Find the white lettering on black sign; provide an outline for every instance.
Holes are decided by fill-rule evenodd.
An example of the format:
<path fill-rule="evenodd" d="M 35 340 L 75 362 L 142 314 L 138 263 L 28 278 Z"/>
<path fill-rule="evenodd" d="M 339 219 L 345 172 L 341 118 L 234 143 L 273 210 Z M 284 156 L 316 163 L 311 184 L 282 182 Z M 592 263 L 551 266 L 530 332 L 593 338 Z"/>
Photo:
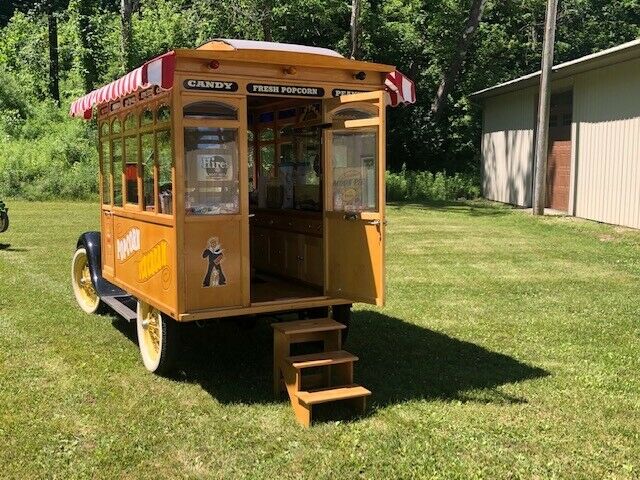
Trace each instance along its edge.
<path fill-rule="evenodd" d="M 229 81 L 205 80 L 188 79 L 184 81 L 183 85 L 185 89 L 195 90 L 218 91 L 223 91 L 234 92 L 238 90 L 238 83 Z"/>
<path fill-rule="evenodd" d="M 251 83 L 247 85 L 247 93 L 256 94 L 270 94 L 291 96 L 314 97 L 324 97 L 324 89 L 319 87 L 307 87 L 303 86 L 281 85 L 258 84 Z"/>
<path fill-rule="evenodd" d="M 332 91 L 332 95 L 333 97 L 337 97 L 345 95 L 349 95 L 354 94 L 367 92 L 362 90 L 357 90 L 337 89 L 333 89 Z"/>

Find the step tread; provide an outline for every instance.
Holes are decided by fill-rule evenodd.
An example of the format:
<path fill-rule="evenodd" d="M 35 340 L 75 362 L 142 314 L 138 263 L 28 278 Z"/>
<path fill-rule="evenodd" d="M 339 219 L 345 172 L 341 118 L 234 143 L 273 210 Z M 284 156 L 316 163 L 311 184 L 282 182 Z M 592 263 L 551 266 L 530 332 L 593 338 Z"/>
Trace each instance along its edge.
<path fill-rule="evenodd" d="M 273 323 L 272 328 L 286 335 L 290 335 L 306 333 L 341 330 L 346 328 L 346 326 L 332 319 L 326 318 L 320 319 L 313 319 L 285 322 Z"/>
<path fill-rule="evenodd" d="M 336 364 L 348 363 L 357 361 L 358 357 L 344 350 L 337 351 L 333 351 L 286 357 L 284 360 L 297 369 L 318 367 Z"/>
<path fill-rule="evenodd" d="M 329 402 L 333 401 L 349 399 L 367 396 L 371 395 L 371 391 L 357 384 L 353 384 L 339 387 L 331 387 L 306 391 L 302 391 L 295 393 L 299 400 L 305 404 L 310 405 Z"/>

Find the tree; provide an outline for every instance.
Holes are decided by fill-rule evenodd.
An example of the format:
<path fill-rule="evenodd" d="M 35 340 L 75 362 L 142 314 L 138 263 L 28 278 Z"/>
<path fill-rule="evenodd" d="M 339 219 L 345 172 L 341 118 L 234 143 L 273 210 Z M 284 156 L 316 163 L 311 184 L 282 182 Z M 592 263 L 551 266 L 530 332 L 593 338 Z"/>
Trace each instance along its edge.
<path fill-rule="evenodd" d="M 48 33 L 49 78 L 48 79 L 48 94 L 56 103 L 60 103 L 59 74 L 58 28 L 58 14 L 66 10 L 68 6 L 69 0 L 38 0 L 34 1 L 24 0 L 19 0 L 15 2 L 15 7 L 21 11 L 30 13 L 34 15 L 45 15 L 47 19 Z"/>
<path fill-rule="evenodd" d="M 350 31 L 351 41 L 350 58 L 354 59 L 359 56 L 359 39 L 360 41 L 359 23 L 361 0 L 352 0 L 351 6 L 351 10 Z"/>
<path fill-rule="evenodd" d="M 441 115 L 448 96 L 452 88 L 465 61 L 467 52 L 473 36 L 477 29 L 481 21 L 486 0 L 473 0 L 464 31 L 459 39 L 455 53 L 449 65 L 441 79 L 435 98 L 431 106 L 431 115 L 433 120 L 437 122 Z"/>
<path fill-rule="evenodd" d="M 98 62 L 95 55 L 96 50 L 99 48 L 97 34 L 94 23 L 94 18 L 97 12 L 95 0 L 78 0 L 78 34 L 81 46 L 82 47 L 79 53 L 79 58 L 82 69 L 85 92 L 90 92 L 98 82 Z"/>
<path fill-rule="evenodd" d="M 132 22 L 133 3 L 132 0 L 121 0 L 120 16 L 121 22 L 121 68 L 126 73 L 133 67 L 132 63 L 132 43 L 133 39 Z"/>

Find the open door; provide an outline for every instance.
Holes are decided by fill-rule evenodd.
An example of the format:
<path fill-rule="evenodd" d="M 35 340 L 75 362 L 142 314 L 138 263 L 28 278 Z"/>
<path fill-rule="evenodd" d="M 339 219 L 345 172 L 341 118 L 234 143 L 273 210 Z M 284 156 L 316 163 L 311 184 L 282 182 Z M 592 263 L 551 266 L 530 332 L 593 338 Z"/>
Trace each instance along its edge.
<path fill-rule="evenodd" d="M 325 257 L 325 289 L 326 295 L 383 306 L 385 294 L 384 278 L 385 196 L 384 180 L 385 166 L 385 113 L 386 99 L 383 90 L 342 96 L 324 102 L 323 111 L 325 127 L 323 135 L 325 192 L 324 207 Z"/>

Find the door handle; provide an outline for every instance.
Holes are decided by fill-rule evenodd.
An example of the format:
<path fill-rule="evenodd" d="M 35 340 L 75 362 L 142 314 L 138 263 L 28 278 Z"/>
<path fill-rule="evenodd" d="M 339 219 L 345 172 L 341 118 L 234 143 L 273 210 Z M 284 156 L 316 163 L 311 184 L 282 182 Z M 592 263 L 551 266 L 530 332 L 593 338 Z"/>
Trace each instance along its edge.
<path fill-rule="evenodd" d="M 381 224 L 381 222 L 380 220 L 372 220 L 367 222 L 368 225 L 376 225 L 376 226 Z M 382 223 L 385 227 L 387 224 L 387 220 L 384 220 Z"/>

